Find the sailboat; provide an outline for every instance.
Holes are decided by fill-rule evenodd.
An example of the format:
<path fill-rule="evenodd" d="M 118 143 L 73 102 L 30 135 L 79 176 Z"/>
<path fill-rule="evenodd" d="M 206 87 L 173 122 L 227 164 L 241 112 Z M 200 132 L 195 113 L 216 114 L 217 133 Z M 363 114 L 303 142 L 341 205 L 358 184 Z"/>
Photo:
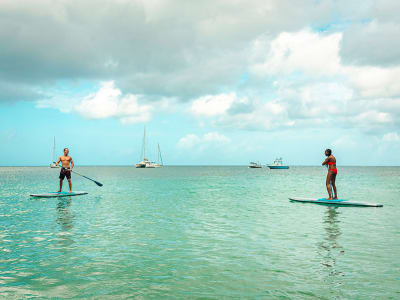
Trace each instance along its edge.
<path fill-rule="evenodd" d="M 58 166 L 56 164 L 55 148 L 56 146 L 55 135 L 54 137 L 53 146 L 53 152 L 52 161 L 54 161 L 50 164 L 50 168 L 58 168 Z"/>
<path fill-rule="evenodd" d="M 155 166 L 153 162 L 149 161 L 146 157 L 146 130 L 144 127 L 143 145 L 143 150 L 142 148 L 143 154 L 143 160 L 140 162 L 136 164 L 136 168 L 155 168 Z"/>
<path fill-rule="evenodd" d="M 160 147 L 159 143 L 158 145 L 158 152 L 157 163 L 154 164 L 154 166 L 158 168 L 163 167 L 163 163 Z"/>

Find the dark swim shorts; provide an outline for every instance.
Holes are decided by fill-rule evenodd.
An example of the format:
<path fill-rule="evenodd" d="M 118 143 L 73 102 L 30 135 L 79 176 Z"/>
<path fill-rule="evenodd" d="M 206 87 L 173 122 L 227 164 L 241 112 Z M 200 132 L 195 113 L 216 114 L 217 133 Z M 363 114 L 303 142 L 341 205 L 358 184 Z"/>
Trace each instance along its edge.
<path fill-rule="evenodd" d="M 70 170 L 63 168 L 62 168 L 60 172 L 60 174 L 59 179 L 63 180 L 66 176 L 68 180 L 69 179 L 71 178 L 71 174 Z"/>

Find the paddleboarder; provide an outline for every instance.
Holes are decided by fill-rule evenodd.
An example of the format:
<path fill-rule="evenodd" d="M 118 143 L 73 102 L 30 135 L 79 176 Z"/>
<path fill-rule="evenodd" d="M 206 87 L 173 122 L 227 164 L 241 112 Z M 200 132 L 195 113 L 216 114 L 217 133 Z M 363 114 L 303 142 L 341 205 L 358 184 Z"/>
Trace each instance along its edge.
<path fill-rule="evenodd" d="M 59 157 L 58 161 L 56 163 L 57 167 L 61 161 L 62 165 L 59 176 L 60 182 L 60 187 L 58 192 L 61 192 L 62 190 L 63 181 L 65 177 L 67 178 L 69 185 L 69 191 L 72 192 L 71 173 L 72 168 L 73 170 L 74 164 L 74 163 L 72 159 L 69 155 L 69 150 L 68 148 L 64 148 L 64 155 Z"/>
<path fill-rule="evenodd" d="M 326 158 L 322 165 L 326 165 L 328 168 L 328 172 L 326 180 L 326 185 L 329 197 L 329 198 L 326 199 L 329 200 L 338 199 L 337 194 L 336 186 L 335 184 L 337 173 L 336 163 L 336 159 L 332 154 L 332 150 L 330 149 L 326 149 L 325 152 Z M 332 186 L 334 193 L 334 197 L 332 197 L 332 193 L 331 186 Z"/>

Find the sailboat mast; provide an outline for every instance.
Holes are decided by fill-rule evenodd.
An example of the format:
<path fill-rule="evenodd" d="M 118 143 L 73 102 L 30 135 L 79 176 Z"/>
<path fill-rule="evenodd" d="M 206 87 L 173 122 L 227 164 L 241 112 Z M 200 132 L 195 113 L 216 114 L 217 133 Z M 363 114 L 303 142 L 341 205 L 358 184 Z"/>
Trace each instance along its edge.
<path fill-rule="evenodd" d="M 163 164 L 163 163 L 160 147 L 158 142 L 158 149 L 159 159 L 159 163 L 160 161 L 162 166 Z"/>
<path fill-rule="evenodd" d="M 143 150 L 144 158 L 146 158 L 146 129 L 144 126 L 144 130 L 143 145 Z"/>
<path fill-rule="evenodd" d="M 160 149 L 159 144 L 158 142 L 158 146 L 157 150 L 158 148 L 157 162 L 159 165 L 160 163 Z"/>
<path fill-rule="evenodd" d="M 56 144 L 55 140 L 55 136 L 54 135 L 53 146 L 53 162 L 55 162 L 55 142 Z"/>

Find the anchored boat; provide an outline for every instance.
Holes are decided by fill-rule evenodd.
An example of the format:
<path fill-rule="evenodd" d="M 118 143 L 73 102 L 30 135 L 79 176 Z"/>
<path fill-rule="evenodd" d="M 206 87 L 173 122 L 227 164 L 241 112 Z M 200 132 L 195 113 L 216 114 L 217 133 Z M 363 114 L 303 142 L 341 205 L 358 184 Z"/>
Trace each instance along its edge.
<path fill-rule="evenodd" d="M 53 146 L 53 150 L 52 157 L 53 161 L 50 165 L 50 168 L 58 168 L 58 167 L 55 162 L 56 162 L 55 148 L 56 146 L 55 136 L 54 135 Z"/>
<path fill-rule="evenodd" d="M 272 164 L 266 165 L 271 169 L 289 169 L 289 166 L 285 165 L 283 165 L 282 160 L 282 158 L 277 158 L 273 161 L 275 162 Z"/>
<path fill-rule="evenodd" d="M 143 144 L 142 148 L 143 160 L 140 162 L 136 164 L 136 168 L 154 168 L 156 167 L 154 163 L 148 160 L 148 158 L 146 158 L 146 129 L 144 128 Z"/>
<path fill-rule="evenodd" d="M 157 163 L 154 163 L 154 166 L 157 168 L 163 167 L 163 163 L 160 147 L 159 143 L 158 145 L 158 154 Z"/>
<path fill-rule="evenodd" d="M 251 168 L 262 168 L 262 166 L 259 162 L 255 163 L 257 162 L 250 162 L 248 167 Z"/>

